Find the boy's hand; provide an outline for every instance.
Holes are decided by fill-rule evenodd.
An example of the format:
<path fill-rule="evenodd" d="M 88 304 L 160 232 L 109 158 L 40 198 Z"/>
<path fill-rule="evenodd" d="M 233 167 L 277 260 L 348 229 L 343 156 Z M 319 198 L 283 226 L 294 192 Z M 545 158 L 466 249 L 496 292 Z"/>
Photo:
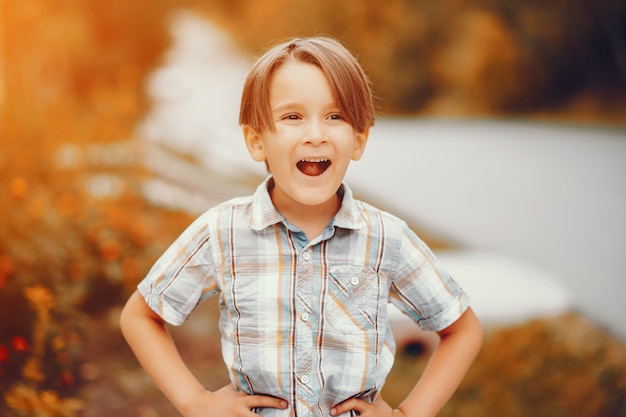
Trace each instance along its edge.
<path fill-rule="evenodd" d="M 352 410 L 358 411 L 359 415 L 363 417 L 404 417 L 404 414 L 399 410 L 393 410 L 380 396 L 372 403 L 360 399 L 354 398 L 349 399 L 339 404 L 331 409 L 331 416 L 337 416 Z"/>
<path fill-rule="evenodd" d="M 287 401 L 275 397 L 259 395 L 249 395 L 237 391 L 230 384 L 212 393 L 206 391 L 199 396 L 190 404 L 185 408 L 184 417 L 216 417 L 233 416 L 231 417 L 258 416 L 251 411 L 256 408 L 271 408 L 286 409 L 288 405 Z"/>

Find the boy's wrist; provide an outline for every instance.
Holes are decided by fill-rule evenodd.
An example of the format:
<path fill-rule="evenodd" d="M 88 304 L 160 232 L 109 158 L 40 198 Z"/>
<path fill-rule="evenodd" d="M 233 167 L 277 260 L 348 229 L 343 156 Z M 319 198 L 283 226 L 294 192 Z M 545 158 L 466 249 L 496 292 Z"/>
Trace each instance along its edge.
<path fill-rule="evenodd" d="M 395 409 L 392 409 L 391 416 L 392 417 L 409 417 L 409 414 L 407 414 L 402 410 L 399 408 Z"/>
<path fill-rule="evenodd" d="M 176 405 L 177 410 L 179 411 L 182 416 L 188 417 L 192 417 L 198 415 L 202 410 L 206 410 L 206 404 L 210 403 L 213 393 L 207 390 L 203 389 L 202 391 L 198 391 L 192 394 L 190 394 L 183 400 Z"/>

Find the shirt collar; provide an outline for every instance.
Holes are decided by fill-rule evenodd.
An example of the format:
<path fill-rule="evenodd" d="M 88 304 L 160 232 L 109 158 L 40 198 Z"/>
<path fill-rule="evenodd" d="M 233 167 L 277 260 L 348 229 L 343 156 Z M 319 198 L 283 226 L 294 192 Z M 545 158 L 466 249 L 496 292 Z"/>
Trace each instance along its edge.
<path fill-rule="evenodd" d="M 275 208 L 270 198 L 269 189 L 273 184 L 273 179 L 270 175 L 258 186 L 252 198 L 252 213 L 250 223 L 250 227 L 254 230 L 259 231 L 275 224 L 283 221 L 283 217 Z M 343 195 L 341 207 L 333 219 L 332 224 L 337 227 L 348 229 L 358 229 L 366 226 L 366 222 L 355 201 L 351 190 L 346 183 L 342 183 L 337 193 Z"/>

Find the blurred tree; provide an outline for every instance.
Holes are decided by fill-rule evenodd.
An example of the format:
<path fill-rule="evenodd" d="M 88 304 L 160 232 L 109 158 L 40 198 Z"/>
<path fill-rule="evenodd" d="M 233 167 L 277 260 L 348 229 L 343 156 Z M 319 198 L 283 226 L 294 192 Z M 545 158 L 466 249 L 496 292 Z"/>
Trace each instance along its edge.
<path fill-rule="evenodd" d="M 458 112 L 488 114 L 528 111 L 562 105 L 577 94 L 588 91 L 602 99 L 626 96 L 626 2 L 615 0 L 587 2 L 525 0 L 513 2 L 504 0 L 475 0 L 471 2 L 456 0 L 392 0 L 385 2 L 364 2 L 356 0 L 337 2 L 270 0 L 266 2 L 207 0 L 195 6 L 231 33 L 245 49 L 256 54 L 278 39 L 296 35 L 329 34 L 340 39 L 358 55 L 373 80 L 381 99 L 381 110 L 387 114 L 413 114 L 426 111 L 454 114 Z"/>
<path fill-rule="evenodd" d="M 175 2 L 166 1 L 153 4 L 115 0 L 108 2 L 63 0 L 54 2 L 39 0 L 26 2 L 0 1 L 0 214 L 0 304 L 3 310 L 0 325 L 0 416 L 32 415 L 34 409 L 42 416 L 73 415 L 78 406 L 75 401 L 62 399 L 76 393 L 80 385 L 81 335 L 86 313 L 94 314 L 121 303 L 162 250 L 190 219 L 185 214 L 151 210 L 140 194 L 141 181 L 146 174 L 140 163 L 140 150 L 132 140 L 136 124 L 147 106 L 141 82 L 158 61 L 169 44 L 165 20 Z"/>

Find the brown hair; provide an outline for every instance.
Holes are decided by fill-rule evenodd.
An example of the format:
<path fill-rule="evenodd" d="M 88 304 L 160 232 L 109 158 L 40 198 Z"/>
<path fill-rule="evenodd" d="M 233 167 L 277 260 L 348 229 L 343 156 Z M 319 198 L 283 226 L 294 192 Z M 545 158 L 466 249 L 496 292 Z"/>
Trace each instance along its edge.
<path fill-rule="evenodd" d="M 340 111 L 358 133 L 363 133 L 374 124 L 375 117 L 372 91 L 370 82 L 364 71 L 354 56 L 337 40 L 327 37 L 312 37 L 310 38 L 294 38 L 275 46 L 266 52 L 253 66 L 245 82 L 241 100 L 239 121 L 240 125 L 247 125 L 258 132 L 274 129 L 269 102 L 270 88 L 273 74 L 285 63 L 290 60 L 312 64 L 321 69 L 329 83 Z"/>

